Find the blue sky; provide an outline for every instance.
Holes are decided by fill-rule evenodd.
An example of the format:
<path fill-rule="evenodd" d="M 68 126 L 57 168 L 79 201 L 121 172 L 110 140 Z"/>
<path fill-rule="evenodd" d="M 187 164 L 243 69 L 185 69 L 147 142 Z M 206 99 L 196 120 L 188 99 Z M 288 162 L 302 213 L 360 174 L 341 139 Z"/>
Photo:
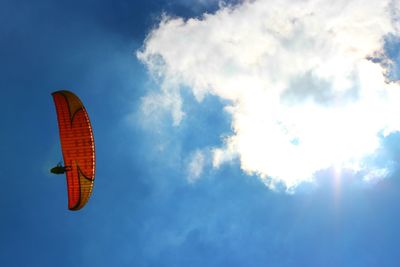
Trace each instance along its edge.
<path fill-rule="evenodd" d="M 380 140 L 380 150 L 373 166 L 390 166 L 390 173 L 372 183 L 364 182 L 363 173 L 343 168 L 339 178 L 333 167 L 317 170 L 311 183 L 302 183 L 292 192 L 272 187 L 263 177 L 263 170 L 258 167 L 247 169 L 237 156 L 213 167 L 213 149 L 226 149 L 225 137 L 240 135 L 232 121 L 232 113 L 225 111 L 230 101 L 211 89 L 200 98 L 184 78 L 179 84 L 183 88 L 179 95 L 185 115 L 178 124 L 174 123 L 173 106 L 160 106 L 161 113 L 146 115 L 145 98 L 159 93 L 162 86 L 169 86 L 167 76 L 154 80 L 148 62 L 137 59 L 137 51 L 145 51 L 147 35 L 157 27 L 163 13 L 173 17 L 200 18 L 205 11 L 212 14 L 219 9 L 216 1 L 108 1 L 51 1 L 3 0 L 0 4 L 0 81 L 3 121 L 0 131 L 0 205 L 1 209 L 0 232 L 0 265 L 5 266 L 275 266 L 398 266 L 400 181 L 399 176 L 400 134 L 395 130 Z M 96 142 L 97 169 L 93 195 L 85 208 L 77 212 L 68 211 L 65 178 L 49 174 L 49 169 L 62 158 L 51 92 L 66 88 L 76 93 L 84 102 L 91 118 Z M 394 62 L 393 71 L 398 70 L 400 39 L 392 36 L 386 43 L 386 53 Z M 196 150 L 205 158 L 200 167 L 202 173 L 193 181 L 188 180 L 188 168 Z M 172 50 L 159 50 L 165 55 Z"/>

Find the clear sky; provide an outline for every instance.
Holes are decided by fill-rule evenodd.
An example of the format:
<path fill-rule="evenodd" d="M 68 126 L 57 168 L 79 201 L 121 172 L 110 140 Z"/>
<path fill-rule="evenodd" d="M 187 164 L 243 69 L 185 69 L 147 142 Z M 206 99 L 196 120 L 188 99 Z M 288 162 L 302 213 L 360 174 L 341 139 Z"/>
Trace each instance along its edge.
<path fill-rule="evenodd" d="M 116 1 L 106 0 L 55 1 L 1 0 L 0 5 L 0 82 L 2 123 L 0 127 L 0 266 L 26 266 L 166 267 L 177 266 L 303 266 L 312 267 L 357 266 L 399 266 L 400 222 L 400 86 L 396 82 L 400 60 L 399 1 L 379 0 L 324 1 L 264 0 L 249 1 L 179 0 Z M 52 92 L 61 89 L 72 90 L 82 99 L 90 116 L 95 137 L 97 162 L 95 186 L 91 199 L 81 211 L 68 211 L 65 177 L 50 175 L 49 170 L 62 159 Z"/>

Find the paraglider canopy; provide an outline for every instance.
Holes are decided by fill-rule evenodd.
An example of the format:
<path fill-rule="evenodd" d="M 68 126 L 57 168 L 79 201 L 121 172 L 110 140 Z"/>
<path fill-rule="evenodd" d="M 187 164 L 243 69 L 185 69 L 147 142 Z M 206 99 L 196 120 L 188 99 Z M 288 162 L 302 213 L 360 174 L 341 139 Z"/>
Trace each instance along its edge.
<path fill-rule="evenodd" d="M 58 165 L 50 170 L 51 172 L 59 174 L 62 172 L 66 174 L 68 197 L 68 208 L 71 210 L 79 210 L 86 204 L 92 192 L 95 173 L 95 147 L 92 129 L 87 112 L 80 99 L 70 91 L 63 90 L 52 93 L 57 113 L 58 124 L 62 151 L 65 167 Z"/>

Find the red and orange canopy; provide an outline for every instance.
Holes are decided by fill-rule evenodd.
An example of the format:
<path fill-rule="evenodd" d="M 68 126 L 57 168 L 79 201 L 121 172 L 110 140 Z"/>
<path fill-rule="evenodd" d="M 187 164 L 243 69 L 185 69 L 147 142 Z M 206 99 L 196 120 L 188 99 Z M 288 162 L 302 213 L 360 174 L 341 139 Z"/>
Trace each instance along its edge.
<path fill-rule="evenodd" d="M 56 108 L 64 164 L 67 170 L 66 173 L 68 193 L 68 208 L 71 210 L 79 210 L 86 204 L 92 192 L 95 173 L 95 148 L 93 134 L 91 124 L 86 110 L 79 98 L 71 92 L 64 90 L 52 93 Z"/>

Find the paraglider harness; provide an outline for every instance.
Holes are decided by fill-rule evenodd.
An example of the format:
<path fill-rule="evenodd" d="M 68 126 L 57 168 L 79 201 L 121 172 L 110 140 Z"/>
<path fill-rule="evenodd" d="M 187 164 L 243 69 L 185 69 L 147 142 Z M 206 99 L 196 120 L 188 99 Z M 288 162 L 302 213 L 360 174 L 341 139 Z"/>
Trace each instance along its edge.
<path fill-rule="evenodd" d="M 50 169 L 50 172 L 54 174 L 63 174 L 68 171 L 71 171 L 71 166 L 62 166 L 62 164 L 60 161 L 56 166 Z"/>

